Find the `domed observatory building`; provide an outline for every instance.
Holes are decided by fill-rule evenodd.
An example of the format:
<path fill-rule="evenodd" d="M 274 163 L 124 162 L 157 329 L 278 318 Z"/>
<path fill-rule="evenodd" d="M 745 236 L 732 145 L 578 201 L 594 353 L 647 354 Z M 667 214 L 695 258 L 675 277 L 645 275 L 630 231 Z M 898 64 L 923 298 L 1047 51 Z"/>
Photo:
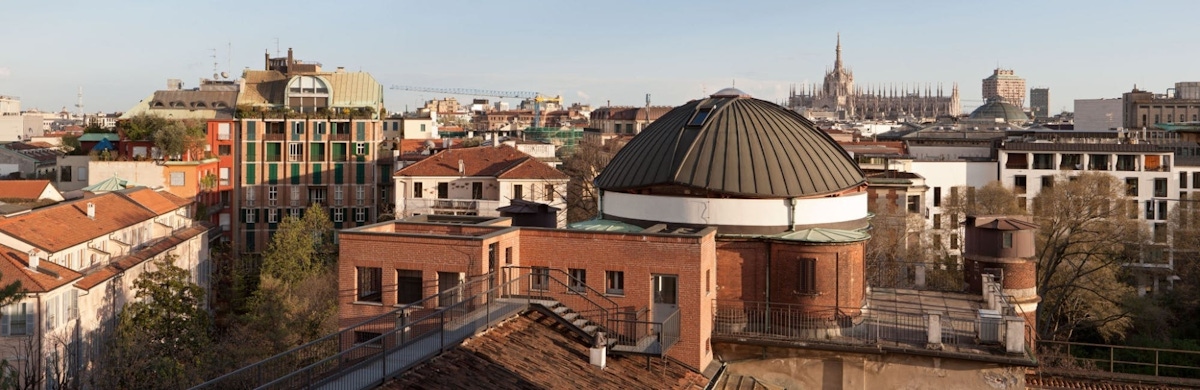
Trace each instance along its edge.
<path fill-rule="evenodd" d="M 617 154 L 594 182 L 601 191 L 600 218 L 641 227 L 651 233 L 717 227 L 717 308 L 735 305 L 759 312 L 787 307 L 794 312 L 858 315 L 865 304 L 864 251 L 869 221 L 866 179 L 852 158 L 830 137 L 801 115 L 768 101 L 755 99 L 732 87 L 673 109 L 636 136 Z"/>

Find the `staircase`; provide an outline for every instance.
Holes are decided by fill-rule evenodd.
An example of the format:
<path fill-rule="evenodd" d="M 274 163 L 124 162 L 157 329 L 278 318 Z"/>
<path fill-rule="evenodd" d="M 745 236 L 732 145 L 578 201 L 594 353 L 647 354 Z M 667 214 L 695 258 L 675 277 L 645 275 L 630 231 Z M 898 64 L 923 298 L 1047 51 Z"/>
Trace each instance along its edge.
<path fill-rule="evenodd" d="M 604 329 L 602 325 L 585 316 L 556 300 L 543 299 L 541 300 L 530 300 L 531 308 L 532 308 L 555 319 L 560 323 L 587 340 L 593 340 L 598 332 Z M 615 342 L 615 338 L 609 338 L 608 341 L 610 348 Z"/>

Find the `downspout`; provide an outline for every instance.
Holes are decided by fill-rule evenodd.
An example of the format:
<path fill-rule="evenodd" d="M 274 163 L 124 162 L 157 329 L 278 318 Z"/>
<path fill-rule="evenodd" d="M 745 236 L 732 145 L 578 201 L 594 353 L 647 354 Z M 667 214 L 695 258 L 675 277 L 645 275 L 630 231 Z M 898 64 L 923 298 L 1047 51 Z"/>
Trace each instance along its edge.
<path fill-rule="evenodd" d="M 795 207 L 797 202 L 796 198 L 792 197 L 787 199 L 788 207 L 788 231 L 791 232 L 795 231 Z"/>
<path fill-rule="evenodd" d="M 773 245 L 770 241 L 766 241 L 767 247 L 765 274 L 765 313 L 764 324 L 767 332 L 769 333 L 771 327 L 770 320 L 770 308 L 771 296 L 770 291 L 771 271 L 772 253 Z"/>

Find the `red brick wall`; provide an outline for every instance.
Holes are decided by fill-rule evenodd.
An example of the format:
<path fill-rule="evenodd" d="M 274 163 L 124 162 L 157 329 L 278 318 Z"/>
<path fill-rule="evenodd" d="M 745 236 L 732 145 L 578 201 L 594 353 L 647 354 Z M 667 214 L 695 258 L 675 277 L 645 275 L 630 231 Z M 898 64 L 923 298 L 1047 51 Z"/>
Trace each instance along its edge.
<path fill-rule="evenodd" d="M 767 287 L 768 262 L 767 253 L 770 253 L 770 288 L 769 301 L 774 302 L 808 305 L 815 310 L 823 310 L 835 306 L 851 310 L 862 307 L 866 288 L 864 254 L 865 242 L 821 245 L 813 244 L 755 241 L 720 241 L 718 245 L 718 270 L 720 285 L 719 299 L 761 302 L 768 300 Z M 801 294 L 797 292 L 797 279 L 799 272 L 799 260 L 803 258 L 816 259 L 816 294 Z"/>

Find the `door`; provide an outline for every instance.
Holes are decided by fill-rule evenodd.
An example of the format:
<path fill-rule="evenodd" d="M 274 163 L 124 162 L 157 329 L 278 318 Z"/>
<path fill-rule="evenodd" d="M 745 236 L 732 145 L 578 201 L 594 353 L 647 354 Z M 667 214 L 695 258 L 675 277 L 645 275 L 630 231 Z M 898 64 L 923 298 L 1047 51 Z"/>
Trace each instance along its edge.
<path fill-rule="evenodd" d="M 653 304 L 651 308 L 652 322 L 661 323 L 678 310 L 677 299 L 677 275 L 665 275 L 657 274 L 653 276 Z"/>
<path fill-rule="evenodd" d="M 461 287 L 464 277 L 464 273 L 454 272 L 438 272 L 438 289 L 441 294 L 439 295 L 438 304 L 439 307 L 446 307 L 454 305 L 460 301 L 462 292 Z"/>

